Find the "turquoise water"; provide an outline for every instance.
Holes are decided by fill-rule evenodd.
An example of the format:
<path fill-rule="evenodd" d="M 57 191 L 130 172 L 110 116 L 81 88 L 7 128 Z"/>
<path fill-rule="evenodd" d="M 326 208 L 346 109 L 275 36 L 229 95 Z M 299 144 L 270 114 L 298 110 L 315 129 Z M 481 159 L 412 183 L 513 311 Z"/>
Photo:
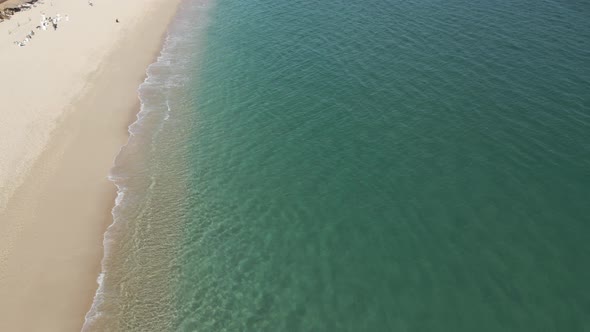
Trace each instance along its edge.
<path fill-rule="evenodd" d="M 95 322 L 96 330 L 169 331 L 590 331 L 590 92 L 590 5 L 581 1 L 401 1 L 217 0 L 207 5 L 187 1 L 172 28 L 165 50 L 142 87 L 143 117 L 132 129 L 136 133 L 119 157 L 113 175 L 121 190 L 114 225 L 107 234 L 107 256 L 103 265 L 105 274 L 89 327 Z"/>

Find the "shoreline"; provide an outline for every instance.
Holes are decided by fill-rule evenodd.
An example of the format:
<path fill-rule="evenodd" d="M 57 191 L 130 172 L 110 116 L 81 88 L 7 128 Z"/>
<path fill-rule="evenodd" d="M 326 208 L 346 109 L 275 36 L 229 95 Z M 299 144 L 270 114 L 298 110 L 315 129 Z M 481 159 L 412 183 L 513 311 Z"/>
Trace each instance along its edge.
<path fill-rule="evenodd" d="M 123 27 L 123 34 L 106 36 L 108 49 L 90 65 L 98 63 L 97 68 L 91 68 L 82 81 L 77 77 L 79 92 L 60 98 L 61 114 L 55 118 L 46 143 L 30 168 L 24 171 L 23 181 L 6 201 L 6 208 L 0 210 L 0 230 L 4 230 L 0 244 L 0 330 L 21 331 L 80 331 L 95 296 L 104 251 L 103 236 L 112 219 L 111 211 L 117 194 L 115 185 L 108 179 L 109 172 L 120 149 L 126 142 L 129 134 L 127 129 L 139 111 L 138 87 L 146 77 L 146 69 L 157 57 L 163 45 L 167 29 L 181 1 L 166 2 L 159 0 L 152 0 L 149 4 L 138 2 L 129 5 L 147 15 L 133 14 L 123 22 L 138 19 Z M 63 74 L 68 75 L 68 59 L 76 56 L 91 57 L 96 53 L 69 54 L 65 59 Z M 32 52 L 47 52 L 40 41 Z M 103 1 L 99 6 L 118 6 L 115 1 Z M 34 98 L 37 92 L 33 90 L 28 92 Z M 52 108 L 36 110 L 48 113 Z M 72 3 L 63 1 L 65 7 Z M 106 9 L 89 15 L 103 13 Z M 23 142 L 13 141 L 17 146 Z"/>

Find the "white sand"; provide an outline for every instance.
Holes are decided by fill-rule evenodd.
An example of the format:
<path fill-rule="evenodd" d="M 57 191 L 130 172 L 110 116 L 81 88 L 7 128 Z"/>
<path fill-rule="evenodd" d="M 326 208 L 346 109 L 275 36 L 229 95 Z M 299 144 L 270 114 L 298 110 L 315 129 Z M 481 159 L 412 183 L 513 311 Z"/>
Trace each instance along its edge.
<path fill-rule="evenodd" d="M 79 331 L 94 294 L 102 253 L 102 235 L 111 220 L 110 209 L 114 203 L 115 188 L 106 178 L 119 148 L 126 140 L 126 127 L 138 110 L 136 90 L 145 75 L 145 69 L 159 51 L 165 30 L 180 0 L 93 0 L 94 6 L 89 6 L 87 0 L 46 0 L 29 11 L 18 13 L 9 20 L 0 24 L 0 331 Z M 51 16 L 62 14 L 56 32 L 50 26 L 46 32 L 35 28 L 40 23 L 41 13 Z M 25 47 L 14 46 L 14 41 L 21 41 L 32 30 L 36 33 Z"/>
<path fill-rule="evenodd" d="M 80 95 L 88 84 L 88 77 L 97 70 L 105 56 L 112 51 L 112 46 L 142 19 L 150 19 L 154 14 L 151 10 L 160 0 L 130 0 L 126 1 L 104 0 L 95 1 L 95 5 L 91 7 L 86 0 L 46 0 L 44 4 L 25 12 L 17 13 L 11 20 L 0 23 L 0 62 L 2 66 L 0 73 L 0 90 L 1 112 L 0 130 L 1 136 L 0 151 L 0 209 L 5 207 L 8 198 L 12 192 L 21 182 L 33 160 L 39 156 L 58 120 L 67 111 L 73 100 Z M 34 28 L 40 23 L 41 13 L 51 16 L 60 13 L 63 18 L 55 32 L 51 26 L 46 32 Z M 14 46 L 13 41 L 22 41 L 32 29 L 36 34 L 26 47 Z M 116 25 L 115 18 L 119 18 L 122 23 Z M 69 23 L 65 19 L 65 15 L 69 15 Z"/>

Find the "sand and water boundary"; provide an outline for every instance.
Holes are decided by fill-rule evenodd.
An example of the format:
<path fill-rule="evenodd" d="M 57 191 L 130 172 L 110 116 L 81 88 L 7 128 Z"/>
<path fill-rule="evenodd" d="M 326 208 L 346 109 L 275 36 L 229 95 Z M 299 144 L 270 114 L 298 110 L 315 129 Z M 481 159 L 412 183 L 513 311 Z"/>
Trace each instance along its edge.
<path fill-rule="evenodd" d="M 137 88 L 145 77 L 145 70 L 158 54 L 168 26 L 180 1 L 146 0 L 133 0 L 123 3 L 113 0 L 95 0 L 92 7 L 84 1 L 64 0 L 45 1 L 33 9 L 23 12 L 0 24 L 0 61 L 6 65 L 0 78 L 0 95 L 2 116 L 0 150 L 3 156 L 0 165 L 0 311 L 0 331 L 80 331 L 96 290 L 103 249 L 102 244 L 104 231 L 113 219 L 110 213 L 117 189 L 108 179 L 108 173 L 120 148 L 127 140 L 127 128 L 139 110 Z M 56 31 L 40 31 L 34 27 L 42 12 L 49 16 L 60 14 L 69 18 L 67 22 L 61 21 Z M 13 44 L 30 30 L 37 32 L 26 47 Z"/>

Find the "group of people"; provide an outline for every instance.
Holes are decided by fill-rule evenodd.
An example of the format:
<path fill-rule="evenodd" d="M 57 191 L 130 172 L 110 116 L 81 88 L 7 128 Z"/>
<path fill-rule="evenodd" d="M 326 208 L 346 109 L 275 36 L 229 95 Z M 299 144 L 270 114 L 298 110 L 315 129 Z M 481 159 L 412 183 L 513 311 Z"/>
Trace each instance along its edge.
<path fill-rule="evenodd" d="M 29 34 L 27 34 L 25 38 L 21 41 L 15 41 L 14 43 L 19 46 L 26 46 L 31 39 L 32 39 L 35 34 L 35 33 L 32 29 Z"/>
<path fill-rule="evenodd" d="M 57 31 L 58 24 L 62 19 L 61 15 L 59 13 L 54 17 L 50 17 L 46 18 L 44 14 L 42 14 L 41 23 L 37 28 L 39 29 L 46 30 L 49 25 L 51 24 L 55 31 L 56 29 Z M 69 22 L 69 16 L 65 14 L 65 20 Z"/>
<path fill-rule="evenodd" d="M 64 18 L 59 13 L 52 17 L 48 17 L 47 18 L 45 14 L 41 14 L 41 18 L 40 25 L 36 26 L 36 30 L 37 29 L 45 31 L 50 25 L 55 30 L 57 30 L 59 22 L 63 19 L 65 19 L 65 21 L 69 21 L 69 16 L 66 14 Z M 15 44 L 22 47 L 27 45 L 36 33 L 32 29 L 25 37 L 22 41 L 14 41 Z"/>

